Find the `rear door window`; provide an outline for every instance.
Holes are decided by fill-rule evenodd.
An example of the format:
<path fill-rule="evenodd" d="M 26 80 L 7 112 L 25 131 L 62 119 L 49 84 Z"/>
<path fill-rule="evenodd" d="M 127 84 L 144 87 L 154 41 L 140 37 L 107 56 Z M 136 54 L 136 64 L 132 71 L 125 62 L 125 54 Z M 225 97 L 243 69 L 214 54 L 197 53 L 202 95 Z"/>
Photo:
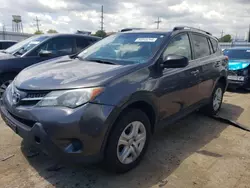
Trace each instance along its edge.
<path fill-rule="evenodd" d="M 196 59 L 208 56 L 210 55 L 210 51 L 208 41 L 206 37 L 201 35 L 196 34 L 192 34 L 193 38 L 193 42 L 195 55 Z"/>
<path fill-rule="evenodd" d="M 81 51 L 85 48 L 91 44 L 90 40 L 82 37 L 78 37 L 77 39 L 76 37 L 76 47 L 77 53 Z"/>

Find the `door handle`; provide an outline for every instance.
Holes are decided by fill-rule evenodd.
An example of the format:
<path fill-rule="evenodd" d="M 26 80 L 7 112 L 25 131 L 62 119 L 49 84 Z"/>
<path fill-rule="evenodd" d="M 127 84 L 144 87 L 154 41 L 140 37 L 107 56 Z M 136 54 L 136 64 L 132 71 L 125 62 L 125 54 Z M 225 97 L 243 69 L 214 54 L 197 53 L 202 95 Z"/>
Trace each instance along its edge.
<path fill-rule="evenodd" d="M 191 74 L 196 75 L 199 73 L 199 70 L 194 70 L 196 71 L 191 71 Z"/>

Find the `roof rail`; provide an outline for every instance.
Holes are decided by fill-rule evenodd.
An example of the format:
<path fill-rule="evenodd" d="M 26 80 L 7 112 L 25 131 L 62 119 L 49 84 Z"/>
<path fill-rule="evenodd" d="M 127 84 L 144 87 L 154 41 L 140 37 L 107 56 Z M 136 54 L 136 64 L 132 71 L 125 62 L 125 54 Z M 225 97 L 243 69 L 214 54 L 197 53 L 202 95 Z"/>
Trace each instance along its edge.
<path fill-rule="evenodd" d="M 203 32 L 209 35 L 213 35 L 211 33 L 197 28 L 186 26 L 176 26 L 178 27 L 174 27 L 173 30 L 174 31 L 187 29 L 190 30 Z"/>
<path fill-rule="evenodd" d="M 125 28 L 120 30 L 122 31 L 120 32 L 123 32 L 135 30 L 142 30 L 144 28 Z"/>

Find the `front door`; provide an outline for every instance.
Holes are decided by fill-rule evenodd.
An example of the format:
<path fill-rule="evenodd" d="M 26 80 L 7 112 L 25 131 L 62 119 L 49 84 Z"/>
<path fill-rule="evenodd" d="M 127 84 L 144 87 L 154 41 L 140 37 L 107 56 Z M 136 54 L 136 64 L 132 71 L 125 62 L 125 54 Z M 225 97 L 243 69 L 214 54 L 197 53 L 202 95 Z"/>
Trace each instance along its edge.
<path fill-rule="evenodd" d="M 181 112 L 189 108 L 197 102 L 198 89 L 200 68 L 198 64 L 194 61 L 193 61 L 189 36 L 187 33 L 183 33 L 174 37 L 168 45 L 166 49 L 163 53 L 163 58 L 170 54 L 174 54 L 184 56 L 189 59 L 189 66 L 182 68 L 174 68 L 164 69 L 161 77 L 159 81 L 158 91 L 160 111 L 160 115 L 161 115 L 160 119 L 164 119 Z"/>

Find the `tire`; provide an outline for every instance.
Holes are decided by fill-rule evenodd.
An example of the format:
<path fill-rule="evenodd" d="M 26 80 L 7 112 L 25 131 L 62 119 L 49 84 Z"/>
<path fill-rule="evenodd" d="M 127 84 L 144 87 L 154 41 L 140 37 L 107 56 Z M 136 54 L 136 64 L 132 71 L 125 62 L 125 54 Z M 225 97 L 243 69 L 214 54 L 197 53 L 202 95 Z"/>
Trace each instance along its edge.
<path fill-rule="evenodd" d="M 151 135 L 150 127 L 150 122 L 146 114 L 140 110 L 136 109 L 129 109 L 124 113 L 122 114 L 118 120 L 113 126 L 114 128 L 109 136 L 104 158 L 103 164 L 106 169 L 107 170 L 114 173 L 124 173 L 134 168 L 139 164 L 143 157 L 148 147 Z M 133 138 L 127 139 L 129 137 L 136 134 L 137 131 L 138 135 L 134 139 L 140 140 L 141 140 L 140 144 L 136 144 L 138 141 L 133 141 Z M 138 127 L 136 131 L 132 134 L 135 127 Z M 125 140 L 126 145 L 123 144 L 124 140 Z M 144 135 L 145 139 L 138 139 L 143 138 Z M 127 155 L 125 154 L 130 153 Z M 137 145 L 137 147 L 134 146 Z"/>
<path fill-rule="evenodd" d="M 4 92 L 10 83 L 14 80 L 15 76 L 16 75 L 10 74 L 5 74 L 1 76 L 0 79 L 0 98 L 1 98 Z"/>
<path fill-rule="evenodd" d="M 218 113 L 220 109 L 222 104 L 223 98 L 225 87 L 222 83 L 217 83 L 216 87 L 215 87 L 211 97 L 210 100 L 209 104 L 208 104 L 201 109 L 202 112 L 206 115 L 212 116 L 217 114 Z M 221 93 L 221 97 L 218 96 L 218 93 Z M 217 103 L 217 105 L 215 104 Z M 217 102 L 216 101 L 217 99 Z"/>

